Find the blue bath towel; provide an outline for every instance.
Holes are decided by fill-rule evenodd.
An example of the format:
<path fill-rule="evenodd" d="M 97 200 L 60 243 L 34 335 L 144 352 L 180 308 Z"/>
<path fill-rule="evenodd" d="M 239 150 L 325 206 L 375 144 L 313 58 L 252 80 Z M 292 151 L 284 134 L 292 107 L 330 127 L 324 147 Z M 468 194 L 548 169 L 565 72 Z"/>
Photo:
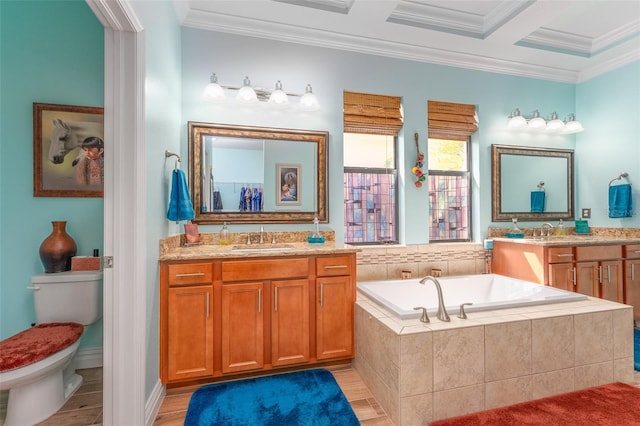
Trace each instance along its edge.
<path fill-rule="evenodd" d="M 545 197 L 546 195 L 544 191 L 531 191 L 531 212 L 544 212 L 545 208 Z"/>
<path fill-rule="evenodd" d="M 609 187 L 609 218 L 623 218 L 632 216 L 632 190 L 630 184 L 622 184 Z"/>
<path fill-rule="evenodd" d="M 194 218 L 194 212 L 184 172 L 179 169 L 174 169 L 172 176 L 172 184 L 170 202 L 167 214 L 167 218 L 172 221 L 189 220 Z"/>

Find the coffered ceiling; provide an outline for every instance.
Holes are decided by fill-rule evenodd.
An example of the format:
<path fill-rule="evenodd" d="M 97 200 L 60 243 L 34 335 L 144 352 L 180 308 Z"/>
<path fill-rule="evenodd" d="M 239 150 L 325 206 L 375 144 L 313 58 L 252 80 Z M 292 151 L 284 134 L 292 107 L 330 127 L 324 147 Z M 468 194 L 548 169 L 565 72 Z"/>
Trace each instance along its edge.
<path fill-rule="evenodd" d="M 640 59 L 640 0 L 339 0 L 176 0 L 176 7 L 183 26 L 405 59 L 563 82 L 580 82 Z"/>

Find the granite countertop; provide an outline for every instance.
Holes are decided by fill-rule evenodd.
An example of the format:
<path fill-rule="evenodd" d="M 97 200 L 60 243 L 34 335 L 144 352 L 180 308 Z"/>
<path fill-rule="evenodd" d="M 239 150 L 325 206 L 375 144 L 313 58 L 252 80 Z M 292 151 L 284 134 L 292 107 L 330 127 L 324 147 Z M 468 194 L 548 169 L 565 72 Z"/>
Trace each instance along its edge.
<path fill-rule="evenodd" d="M 640 244 L 640 237 L 615 237 L 603 235 L 584 235 L 575 234 L 571 235 L 542 237 L 509 238 L 503 237 L 497 237 L 491 238 L 495 241 L 500 241 L 511 242 L 521 244 L 531 244 L 545 246 L 555 246 L 578 245 L 583 246 L 594 245 L 617 244 Z"/>
<path fill-rule="evenodd" d="M 216 236 L 202 234 L 202 245 L 185 245 L 181 236 L 170 237 L 161 241 L 159 261 L 175 260 L 242 258 L 285 256 L 320 255 L 346 253 L 354 253 L 361 250 L 358 248 L 335 242 L 333 233 L 326 233 L 326 242 L 318 244 L 306 242 L 307 233 L 279 233 L 275 245 L 269 242 L 246 244 L 246 237 L 232 235 L 232 243 L 228 245 L 220 245 Z M 271 234 L 264 240 L 270 242 Z"/>

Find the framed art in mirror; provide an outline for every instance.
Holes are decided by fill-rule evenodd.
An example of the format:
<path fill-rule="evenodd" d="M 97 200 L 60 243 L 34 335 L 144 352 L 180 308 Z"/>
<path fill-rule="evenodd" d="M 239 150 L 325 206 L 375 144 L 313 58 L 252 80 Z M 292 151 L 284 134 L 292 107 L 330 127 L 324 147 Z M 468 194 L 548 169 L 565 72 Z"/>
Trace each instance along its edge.
<path fill-rule="evenodd" d="M 188 122 L 189 162 L 189 179 L 195 215 L 193 222 L 202 224 L 237 223 L 300 223 L 311 222 L 317 216 L 320 222 L 328 223 L 327 164 L 328 132 L 324 131 L 273 128 L 197 122 Z"/>
<path fill-rule="evenodd" d="M 574 150 L 502 145 L 492 145 L 492 222 L 510 221 L 514 218 L 523 221 L 574 220 Z"/>

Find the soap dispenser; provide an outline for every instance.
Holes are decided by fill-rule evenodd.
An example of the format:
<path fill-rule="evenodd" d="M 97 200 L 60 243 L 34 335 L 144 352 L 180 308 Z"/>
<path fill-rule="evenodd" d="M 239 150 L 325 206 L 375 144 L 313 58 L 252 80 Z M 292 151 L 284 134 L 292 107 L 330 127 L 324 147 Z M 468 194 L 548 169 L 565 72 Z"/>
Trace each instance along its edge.
<path fill-rule="evenodd" d="M 219 239 L 219 244 L 222 245 L 229 245 L 231 241 L 230 240 L 230 233 L 228 229 L 227 224 L 225 221 L 220 232 Z"/>
<path fill-rule="evenodd" d="M 319 230 L 319 221 L 318 217 L 315 217 L 313 221 L 313 222 L 315 226 L 315 232 L 307 238 L 309 244 L 310 243 L 319 243 L 321 244 L 325 242 L 325 237 L 321 235 L 320 231 Z"/>
<path fill-rule="evenodd" d="M 517 218 L 512 218 L 513 227 L 506 233 L 507 238 L 524 238 L 524 232 L 518 227 L 517 222 Z"/>
<path fill-rule="evenodd" d="M 563 219 L 560 219 L 558 224 L 556 228 L 555 229 L 555 235 L 560 236 L 566 235 L 566 229 L 564 225 Z"/>

